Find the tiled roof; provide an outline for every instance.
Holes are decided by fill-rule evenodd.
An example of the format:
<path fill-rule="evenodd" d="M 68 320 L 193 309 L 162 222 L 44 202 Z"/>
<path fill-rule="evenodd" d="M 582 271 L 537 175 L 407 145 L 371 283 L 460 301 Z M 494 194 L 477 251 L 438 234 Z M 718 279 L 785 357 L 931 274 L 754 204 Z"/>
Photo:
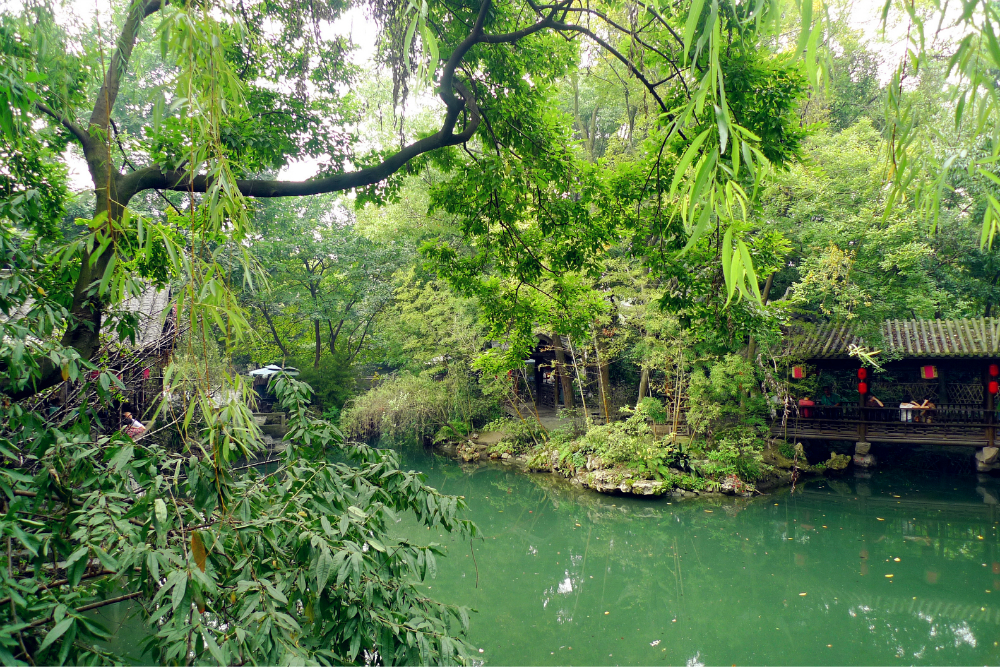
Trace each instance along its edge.
<path fill-rule="evenodd" d="M 136 348 L 143 348 L 156 342 L 164 331 L 165 321 L 168 317 L 167 308 L 170 302 L 170 293 L 168 289 L 160 289 L 150 286 L 137 296 L 127 298 L 118 305 L 116 310 L 123 312 L 133 312 L 138 314 L 139 320 L 139 327 L 136 333 Z"/>
<path fill-rule="evenodd" d="M 138 313 L 138 328 L 136 332 L 135 348 L 141 349 L 158 343 L 161 336 L 168 327 L 167 321 L 171 316 L 168 307 L 170 303 L 170 289 L 159 289 L 148 285 L 140 294 L 125 299 L 114 307 L 108 315 L 131 313 Z M 0 315 L 0 321 L 12 322 L 27 316 L 36 303 L 30 298 L 12 312 L 9 316 Z M 106 327 L 102 334 L 108 336 L 115 336 L 114 327 Z M 121 340 L 121 343 L 131 346 L 131 341 Z"/>
<path fill-rule="evenodd" d="M 1000 318 L 979 318 L 956 320 L 887 320 L 880 325 L 881 340 L 874 340 L 868 345 L 905 358 L 977 357 L 1000 357 Z M 841 323 L 828 323 L 809 328 L 796 327 L 786 332 L 784 355 L 804 358 L 848 358 L 850 344 L 862 346 L 866 343 L 856 332 L 858 326 Z"/>

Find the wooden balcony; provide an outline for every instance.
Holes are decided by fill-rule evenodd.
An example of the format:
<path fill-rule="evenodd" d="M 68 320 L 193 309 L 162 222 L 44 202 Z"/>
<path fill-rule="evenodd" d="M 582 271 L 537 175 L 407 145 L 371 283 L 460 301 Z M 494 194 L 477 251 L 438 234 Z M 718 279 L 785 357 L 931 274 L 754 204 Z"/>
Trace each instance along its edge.
<path fill-rule="evenodd" d="M 948 446 L 982 447 L 994 445 L 996 425 L 993 412 L 962 404 L 938 406 L 929 417 L 916 411 L 911 415 L 903 415 L 900 408 L 862 408 L 854 406 L 801 408 L 782 422 L 780 414 L 772 423 L 771 430 L 774 436 L 792 440 L 813 439 L 864 441 L 882 443 L 925 444 Z M 904 421 L 903 416 L 912 417 L 912 420 Z"/>

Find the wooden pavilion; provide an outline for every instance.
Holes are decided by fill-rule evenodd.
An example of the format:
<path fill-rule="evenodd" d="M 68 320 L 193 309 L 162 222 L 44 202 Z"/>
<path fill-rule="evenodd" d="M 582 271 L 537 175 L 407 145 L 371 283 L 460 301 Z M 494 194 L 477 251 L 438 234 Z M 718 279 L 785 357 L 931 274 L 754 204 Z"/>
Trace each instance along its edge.
<path fill-rule="evenodd" d="M 803 409 L 795 402 L 772 423 L 772 434 L 797 439 L 855 440 L 861 443 L 882 442 L 977 447 L 993 447 L 996 437 L 995 393 L 990 393 L 991 384 L 1000 381 L 1000 318 L 981 318 L 958 320 L 890 320 L 874 328 L 874 332 L 863 335 L 861 326 L 833 323 L 789 330 L 783 355 L 791 369 L 799 367 L 798 373 L 815 373 L 836 385 L 841 405 Z M 866 395 L 860 394 L 858 371 L 862 363 L 850 353 L 855 346 L 879 351 L 884 371 L 877 373 L 867 368 Z M 936 407 L 931 411 L 905 411 L 899 406 L 911 398 L 919 402 L 927 397 Z M 876 396 L 885 407 L 878 407 L 866 398 Z"/>

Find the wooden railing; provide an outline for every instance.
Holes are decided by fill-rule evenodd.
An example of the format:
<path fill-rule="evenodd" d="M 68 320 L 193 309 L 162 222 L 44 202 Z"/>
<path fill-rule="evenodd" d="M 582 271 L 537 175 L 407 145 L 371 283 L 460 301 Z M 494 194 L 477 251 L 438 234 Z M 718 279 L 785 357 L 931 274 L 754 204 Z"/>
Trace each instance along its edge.
<path fill-rule="evenodd" d="M 872 442 L 889 442 L 967 446 L 981 447 L 991 445 L 995 440 L 996 420 L 992 411 L 963 404 L 944 404 L 929 410 L 909 409 L 896 407 L 864 408 L 857 406 L 802 406 L 782 424 L 780 418 L 772 422 L 772 434 L 790 438 L 813 439 L 865 440 Z"/>

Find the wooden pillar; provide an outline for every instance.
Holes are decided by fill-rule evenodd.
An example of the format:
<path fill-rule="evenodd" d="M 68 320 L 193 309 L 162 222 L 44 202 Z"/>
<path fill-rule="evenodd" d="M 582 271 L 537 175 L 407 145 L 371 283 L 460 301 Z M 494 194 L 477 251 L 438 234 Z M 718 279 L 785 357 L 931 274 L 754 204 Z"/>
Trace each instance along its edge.
<path fill-rule="evenodd" d="M 565 408 L 574 408 L 574 401 L 572 383 L 572 379 L 567 371 L 565 353 L 559 334 L 553 334 L 553 345 L 555 353 L 556 368 L 562 389 L 564 405 Z"/>
<path fill-rule="evenodd" d="M 948 368 L 946 363 L 938 363 L 938 390 L 939 394 L 937 404 L 944 404 L 949 402 L 948 397 L 948 393 L 946 381 L 946 369 Z"/>
<path fill-rule="evenodd" d="M 983 386 L 984 398 L 983 402 L 984 406 L 984 423 L 987 425 L 986 430 L 987 446 L 994 447 L 995 437 L 994 415 L 995 407 L 994 396 L 989 391 L 989 382 L 994 379 L 989 376 L 988 366 L 981 369 L 981 375 Z"/>
<path fill-rule="evenodd" d="M 540 360 L 536 359 L 533 365 L 534 369 L 534 383 L 535 387 L 534 394 L 534 404 L 536 407 L 540 406 L 540 396 L 543 384 L 542 379 L 542 372 Z"/>
<path fill-rule="evenodd" d="M 986 398 L 987 408 L 986 418 L 987 428 L 987 446 L 993 447 L 995 442 L 995 413 L 994 395 L 989 393 L 987 384 Z"/>
<path fill-rule="evenodd" d="M 866 401 L 866 395 L 859 393 L 859 412 L 858 435 L 859 441 L 867 441 L 867 424 L 865 403 Z"/>

